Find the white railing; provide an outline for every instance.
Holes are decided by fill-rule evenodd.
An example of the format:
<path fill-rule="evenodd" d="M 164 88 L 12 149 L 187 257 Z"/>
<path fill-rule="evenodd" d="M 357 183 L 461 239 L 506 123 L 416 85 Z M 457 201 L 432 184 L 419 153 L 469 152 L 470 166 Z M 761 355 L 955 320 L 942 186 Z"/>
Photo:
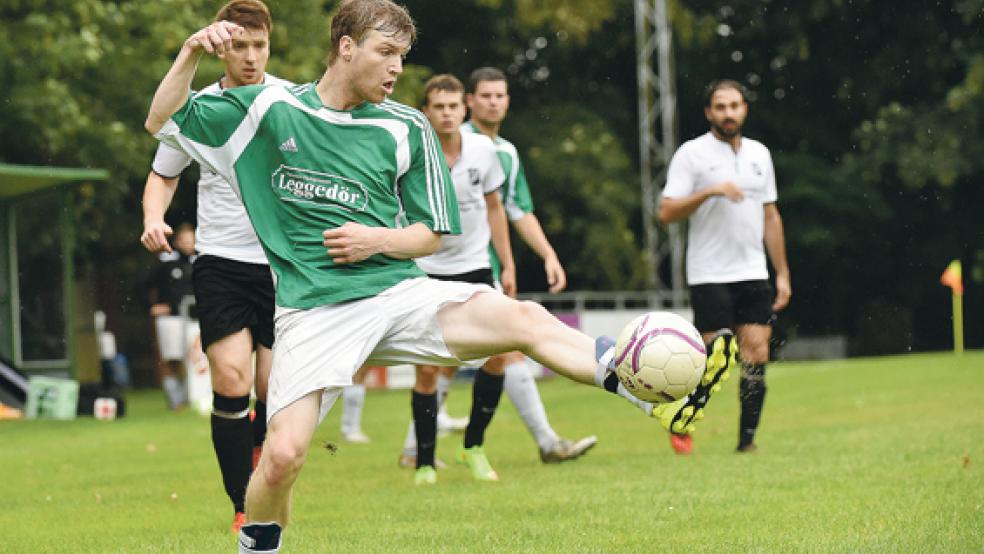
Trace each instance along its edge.
<path fill-rule="evenodd" d="M 685 290 L 675 294 L 671 291 L 566 291 L 557 294 L 543 293 L 523 293 L 518 295 L 520 299 L 534 301 L 553 311 L 581 312 L 595 310 L 657 310 L 689 308 L 689 298 Z"/>

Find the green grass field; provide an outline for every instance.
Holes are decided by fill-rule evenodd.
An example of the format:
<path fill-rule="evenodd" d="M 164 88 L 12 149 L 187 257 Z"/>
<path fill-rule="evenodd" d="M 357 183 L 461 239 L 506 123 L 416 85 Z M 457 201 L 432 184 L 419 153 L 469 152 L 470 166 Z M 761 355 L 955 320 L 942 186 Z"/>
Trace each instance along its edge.
<path fill-rule="evenodd" d="M 333 456 L 321 445 L 338 439 L 338 406 L 320 428 L 295 492 L 294 518 L 286 533 L 284 552 L 678 552 L 699 550 L 717 552 L 981 552 L 984 548 L 984 351 L 962 356 L 934 354 L 816 363 L 782 363 L 769 366 L 769 392 L 756 455 L 734 454 L 737 422 L 736 378 L 728 382 L 697 431 L 695 456 L 675 457 L 661 429 L 619 398 L 555 378 L 540 387 L 554 427 L 566 437 L 598 434 L 599 446 L 579 462 L 544 467 L 510 402 L 505 398 L 487 437 L 487 452 L 503 480 L 498 484 L 473 483 L 461 466 L 441 470 L 437 487 L 414 488 L 411 471 L 397 469 L 396 461 L 409 415 L 407 392 L 369 393 L 364 428 L 375 441 L 369 445 L 341 445 Z M 77 421 L 0 422 L 0 552 L 234 552 L 236 542 L 227 528 L 232 516 L 209 442 L 208 420 L 193 413 L 167 413 L 160 392 L 131 393 L 128 417 L 115 422 Z M 449 399 L 452 413 L 463 416 L 469 401 L 469 388 L 459 384 Z M 440 442 L 437 454 L 449 462 L 461 439 L 454 435 Z"/>

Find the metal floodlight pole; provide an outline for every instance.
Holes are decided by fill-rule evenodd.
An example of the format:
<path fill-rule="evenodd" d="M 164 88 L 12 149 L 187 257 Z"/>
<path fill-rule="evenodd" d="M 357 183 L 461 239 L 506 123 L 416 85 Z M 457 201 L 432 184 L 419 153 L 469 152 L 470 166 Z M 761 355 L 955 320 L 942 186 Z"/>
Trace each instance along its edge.
<path fill-rule="evenodd" d="M 676 130 L 676 96 L 672 54 L 672 33 L 669 24 L 666 0 L 634 0 L 636 34 L 641 186 L 643 224 L 646 243 L 647 285 L 652 289 L 662 291 L 671 290 L 673 307 L 684 305 L 685 297 L 683 287 L 683 233 L 680 224 L 670 225 L 664 240 L 657 227 L 656 217 L 661 190 L 666 181 L 666 168 L 677 145 Z M 669 261 L 671 281 L 669 287 L 661 280 L 659 269 Z M 654 56 L 657 71 L 653 72 Z"/>

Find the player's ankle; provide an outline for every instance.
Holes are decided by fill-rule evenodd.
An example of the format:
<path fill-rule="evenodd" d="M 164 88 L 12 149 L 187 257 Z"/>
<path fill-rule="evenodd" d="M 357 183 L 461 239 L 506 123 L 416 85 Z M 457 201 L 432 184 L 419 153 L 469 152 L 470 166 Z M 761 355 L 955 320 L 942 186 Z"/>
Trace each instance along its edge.
<path fill-rule="evenodd" d="M 240 554 L 268 553 L 275 553 L 279 551 L 281 545 L 282 529 L 280 525 L 274 522 L 266 523 L 249 523 L 242 526 L 240 530 L 239 539 L 239 550 Z"/>

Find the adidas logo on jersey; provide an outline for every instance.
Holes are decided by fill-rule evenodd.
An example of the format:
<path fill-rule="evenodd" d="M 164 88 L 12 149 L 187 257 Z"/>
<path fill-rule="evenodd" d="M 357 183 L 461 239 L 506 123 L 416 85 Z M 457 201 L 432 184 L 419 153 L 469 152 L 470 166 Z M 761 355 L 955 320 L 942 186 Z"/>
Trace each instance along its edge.
<path fill-rule="evenodd" d="M 286 152 L 297 152 L 298 150 L 296 143 L 293 137 L 290 137 L 279 146 L 279 150 Z"/>

